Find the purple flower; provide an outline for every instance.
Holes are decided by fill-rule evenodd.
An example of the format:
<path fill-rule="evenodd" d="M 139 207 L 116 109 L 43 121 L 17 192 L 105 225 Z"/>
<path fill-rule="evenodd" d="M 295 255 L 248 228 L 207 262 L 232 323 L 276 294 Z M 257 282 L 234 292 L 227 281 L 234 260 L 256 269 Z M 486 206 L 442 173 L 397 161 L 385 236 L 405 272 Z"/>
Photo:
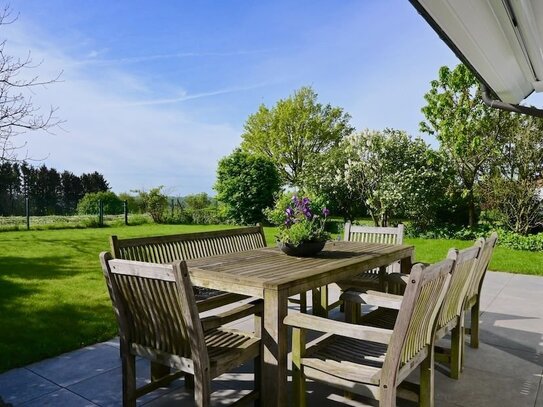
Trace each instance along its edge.
<path fill-rule="evenodd" d="M 330 213 L 329 209 L 325 207 L 326 208 L 323 208 L 322 212 L 325 217 L 329 216 L 330 214 Z"/>
<path fill-rule="evenodd" d="M 294 216 L 294 210 L 290 207 L 288 207 L 285 212 L 288 217 L 290 217 Z"/>

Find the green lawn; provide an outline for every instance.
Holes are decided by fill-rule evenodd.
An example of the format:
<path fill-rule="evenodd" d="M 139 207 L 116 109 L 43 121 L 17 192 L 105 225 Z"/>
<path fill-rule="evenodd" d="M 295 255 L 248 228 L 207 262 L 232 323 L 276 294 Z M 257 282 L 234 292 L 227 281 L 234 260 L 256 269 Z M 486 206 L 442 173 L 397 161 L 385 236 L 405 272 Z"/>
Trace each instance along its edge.
<path fill-rule="evenodd" d="M 97 229 L 81 229 L 10 232 L 0 233 L 0 356 L 0 372 L 64 352 L 111 338 L 116 334 L 116 326 L 98 260 L 98 253 L 108 249 L 108 236 L 114 233 L 121 237 L 144 236 L 189 232 L 225 228 L 230 226 L 142 225 L 138 226 Z M 543 275 L 543 253 L 522 252 L 498 248 L 491 264 L 491 269 L 522 273 Z M 443 258 L 450 246 L 467 247 L 471 242 L 457 241 L 409 239 L 406 243 L 415 244 L 417 260 L 430 262 Z M 273 243 L 276 229 L 266 228 L 267 241 Z"/>

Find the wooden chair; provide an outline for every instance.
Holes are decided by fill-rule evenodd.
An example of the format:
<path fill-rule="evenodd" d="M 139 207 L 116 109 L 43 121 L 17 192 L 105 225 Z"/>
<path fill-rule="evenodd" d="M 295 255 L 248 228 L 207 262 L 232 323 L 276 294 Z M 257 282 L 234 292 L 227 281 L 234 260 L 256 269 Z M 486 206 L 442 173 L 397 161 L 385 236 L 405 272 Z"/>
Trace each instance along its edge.
<path fill-rule="evenodd" d="M 397 396 L 419 401 L 421 406 L 429 406 L 433 404 L 433 354 L 431 350 L 434 344 L 435 322 L 447 288 L 454 261 L 449 258 L 439 263 L 426 267 L 419 265 L 414 266 L 410 278 L 393 330 L 352 324 L 299 313 L 286 316 L 284 322 L 293 327 L 292 353 L 295 406 L 306 406 L 306 391 L 305 382 L 307 378 L 340 388 L 348 392 L 372 397 L 378 400 L 380 406 L 395 407 Z M 419 365 L 421 370 L 420 386 L 406 386 L 402 382 Z M 307 329 L 328 333 L 306 346 L 306 333 Z"/>
<path fill-rule="evenodd" d="M 478 263 L 481 252 L 480 248 L 478 244 L 472 247 L 459 251 L 455 249 L 450 249 L 447 258 L 455 262 L 451 272 L 451 280 L 436 323 L 435 342 L 451 333 L 451 348 L 436 347 L 436 360 L 450 364 L 450 374 L 452 378 L 458 379 L 462 368 L 462 359 L 464 316 L 464 301 L 473 273 L 474 267 Z M 398 310 L 403 300 L 403 296 L 372 291 L 362 292 L 346 291 L 343 295 L 348 310 L 346 314 L 346 319 L 365 325 L 389 329 L 393 327 L 398 314 Z M 376 305 L 380 307 L 358 318 L 358 308 L 360 303 Z M 404 275 L 408 282 L 412 275 Z M 356 311 L 350 311 L 356 306 Z"/>
<path fill-rule="evenodd" d="M 464 332 L 470 336 L 470 346 L 473 348 L 478 348 L 479 344 L 479 325 L 480 303 L 481 294 L 483 282 L 495 247 L 497 243 L 498 236 L 494 231 L 491 236 L 485 239 L 479 239 L 478 244 L 481 248 L 481 254 L 478 262 L 473 271 L 472 276 L 466 295 L 464 306 L 464 310 L 471 313 L 470 327 L 465 328 Z"/>
<path fill-rule="evenodd" d="M 361 226 L 353 225 L 348 221 L 344 226 L 344 241 L 389 244 L 403 244 L 404 229 L 404 225 L 400 224 L 396 227 L 383 227 Z M 335 282 L 342 290 L 352 289 L 359 290 L 369 289 L 373 288 L 382 291 L 386 291 L 387 285 L 387 274 L 400 271 L 400 264 L 397 262 L 387 267 L 383 267 L 365 272 L 349 279 Z M 320 302 L 327 313 L 338 306 L 342 305 L 342 299 L 329 304 L 328 285 L 312 291 L 313 303 Z"/>
<path fill-rule="evenodd" d="M 197 406 L 210 406 L 211 379 L 252 359 L 255 364 L 255 390 L 243 397 L 239 403 L 257 400 L 259 395 L 261 357 L 260 326 L 262 307 L 261 301 L 244 305 L 237 309 L 205 319 L 200 318 L 192 286 L 185 262 L 179 261 L 166 265 L 123 260 L 114 260 L 108 252 L 100 255 L 102 266 L 119 326 L 122 364 L 122 380 L 123 406 L 136 406 L 136 399 L 186 373 L 194 376 L 194 395 Z M 176 370 L 139 388 L 136 388 L 135 356 L 142 357 Z M 252 314 L 256 314 L 255 334 L 224 328 L 224 324 Z"/>

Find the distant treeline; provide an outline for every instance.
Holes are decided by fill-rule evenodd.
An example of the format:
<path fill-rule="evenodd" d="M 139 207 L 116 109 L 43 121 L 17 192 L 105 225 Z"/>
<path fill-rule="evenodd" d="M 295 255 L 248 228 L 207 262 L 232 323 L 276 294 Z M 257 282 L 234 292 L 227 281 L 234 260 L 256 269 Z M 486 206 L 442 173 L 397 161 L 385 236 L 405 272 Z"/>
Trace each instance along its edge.
<path fill-rule="evenodd" d="M 17 163 L 3 162 L 0 166 L 0 216 L 25 215 L 25 197 L 28 196 L 29 200 L 30 213 L 35 216 L 46 215 L 70 215 L 75 213 L 79 201 L 86 193 L 107 191 L 109 186 L 103 175 L 97 172 L 87 173 L 78 176 L 69 171 L 60 172 L 53 168 L 42 165 L 37 168 L 26 163 L 21 164 Z"/>

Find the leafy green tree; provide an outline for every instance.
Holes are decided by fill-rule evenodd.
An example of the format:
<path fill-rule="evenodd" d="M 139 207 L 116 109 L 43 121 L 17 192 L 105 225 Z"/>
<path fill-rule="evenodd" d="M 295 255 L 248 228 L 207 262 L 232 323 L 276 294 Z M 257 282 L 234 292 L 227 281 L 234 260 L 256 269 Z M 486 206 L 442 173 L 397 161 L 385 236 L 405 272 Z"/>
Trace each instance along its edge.
<path fill-rule="evenodd" d="M 140 199 L 143 205 L 144 210 L 151 215 L 154 222 L 159 223 L 163 222 L 165 212 L 168 206 L 168 199 L 166 195 L 162 193 L 163 185 L 155 188 L 150 189 L 148 192 L 144 191 L 137 191 Z"/>
<path fill-rule="evenodd" d="M 217 170 L 217 180 L 214 187 L 218 193 L 217 198 L 219 202 L 223 203 L 226 217 L 237 224 L 254 224 L 265 220 L 264 209 L 273 206 L 275 196 L 280 188 L 280 180 L 279 175 L 273 163 L 265 157 L 252 155 L 237 149 L 232 154 L 220 159 Z"/>
<path fill-rule="evenodd" d="M 497 211 L 501 214 L 501 221 L 511 230 L 517 233 L 526 234 L 541 224 L 543 219 L 542 212 L 543 204 L 540 194 L 540 181 L 543 174 L 543 120 L 535 117 L 524 115 L 513 115 L 512 118 L 514 126 L 495 161 L 491 164 L 492 174 L 482 179 L 479 191 L 483 200 L 483 209 Z"/>
<path fill-rule="evenodd" d="M 352 133 L 353 129 L 349 124 L 350 116 L 338 107 L 334 107 L 329 104 L 324 105 L 317 102 L 317 94 L 309 87 L 303 87 L 286 99 L 279 100 L 275 106 L 270 108 L 262 104 L 256 113 L 252 114 L 247 120 L 244 127 L 243 140 L 241 147 L 246 152 L 262 155 L 272 160 L 276 167 L 284 183 L 299 187 L 302 186 L 305 169 L 307 164 L 319 160 L 323 154 L 336 145 L 346 136 Z"/>
<path fill-rule="evenodd" d="M 130 213 L 141 213 L 145 212 L 141 199 L 139 196 L 135 196 L 129 193 L 125 192 L 119 194 L 119 199 L 122 201 L 127 201 L 129 214 Z"/>
<path fill-rule="evenodd" d="M 59 205 L 63 214 L 72 214 L 76 211 L 78 203 L 84 195 L 82 183 L 80 178 L 69 171 L 64 171 L 60 176 L 61 188 L 60 201 Z"/>
<path fill-rule="evenodd" d="M 110 190 L 109 189 L 109 184 L 105 179 L 103 175 L 96 171 L 92 173 L 86 173 L 82 174 L 80 178 L 84 192 L 87 193 L 106 191 Z"/>
<path fill-rule="evenodd" d="M 427 120 L 420 123 L 421 131 L 435 136 L 440 143 L 441 150 L 447 154 L 454 168 L 468 202 L 468 223 L 472 227 L 477 223 L 476 213 L 477 201 L 475 194 L 475 189 L 480 176 L 484 173 L 485 167 L 499 152 L 511 127 L 511 113 L 491 108 L 483 103 L 477 80 L 468 68 L 461 64 L 452 70 L 445 66 L 440 68 L 437 80 L 431 81 L 431 90 L 424 95 L 427 104 L 421 109 Z"/>
<path fill-rule="evenodd" d="M 392 218 L 404 215 L 419 222 L 432 223 L 435 219 L 435 215 L 447 194 L 449 183 L 446 166 L 439 154 L 431 149 L 420 138 L 412 139 L 405 132 L 386 128 L 383 132 L 367 130 L 347 138 L 341 147 L 349 158 L 341 175 L 341 182 L 347 185 L 355 199 L 364 203 L 376 226 L 387 226 Z"/>
<path fill-rule="evenodd" d="M 99 213 L 99 202 L 103 201 L 104 211 L 105 214 L 121 214 L 123 210 L 122 202 L 116 194 L 110 191 L 100 191 L 102 192 L 86 193 L 79 202 L 77 208 L 77 212 L 82 215 L 86 214 L 89 215 L 94 215 Z"/>
<path fill-rule="evenodd" d="M 333 148 L 323 156 L 320 162 L 314 162 L 308 165 L 304 179 L 304 188 L 308 193 L 309 196 L 317 196 L 322 199 L 333 214 L 342 216 L 345 221 L 349 220 L 353 221 L 358 216 L 366 215 L 365 204 L 360 198 L 357 191 L 349 186 L 344 174 L 344 170 L 352 156 L 346 153 L 344 146 L 346 141 L 344 139 L 338 147 Z"/>

